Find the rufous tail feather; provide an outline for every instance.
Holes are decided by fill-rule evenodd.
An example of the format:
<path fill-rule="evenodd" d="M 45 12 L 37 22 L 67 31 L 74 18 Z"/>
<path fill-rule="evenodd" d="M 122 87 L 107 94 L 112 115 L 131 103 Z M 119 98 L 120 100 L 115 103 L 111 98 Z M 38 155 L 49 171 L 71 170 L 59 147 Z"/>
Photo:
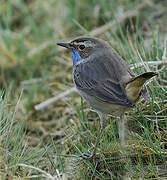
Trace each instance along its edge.
<path fill-rule="evenodd" d="M 154 72 L 147 72 L 145 73 L 144 73 L 130 80 L 127 84 L 125 88 L 126 93 L 129 100 L 134 103 L 138 100 L 139 96 L 140 93 L 145 82 L 154 76 L 158 74 Z"/>

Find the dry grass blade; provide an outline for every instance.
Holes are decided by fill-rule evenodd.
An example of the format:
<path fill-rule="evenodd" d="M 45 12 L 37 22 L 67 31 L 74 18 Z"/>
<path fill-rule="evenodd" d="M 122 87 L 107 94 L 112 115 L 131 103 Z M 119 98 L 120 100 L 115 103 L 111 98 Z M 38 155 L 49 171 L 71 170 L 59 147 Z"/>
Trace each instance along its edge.
<path fill-rule="evenodd" d="M 164 49 L 163 53 L 162 60 L 166 60 L 167 58 L 167 35 L 164 40 Z"/>
<path fill-rule="evenodd" d="M 17 62 L 17 57 L 10 51 L 8 49 L 5 44 L 5 43 L 0 35 L 0 52 L 4 55 L 2 56 L 6 57 L 6 59 L 10 61 L 11 64 L 11 61 L 13 65 L 14 63 L 14 66 Z M 4 64 L 1 62 L 1 65 L 6 65 L 5 64 L 5 61 Z"/>

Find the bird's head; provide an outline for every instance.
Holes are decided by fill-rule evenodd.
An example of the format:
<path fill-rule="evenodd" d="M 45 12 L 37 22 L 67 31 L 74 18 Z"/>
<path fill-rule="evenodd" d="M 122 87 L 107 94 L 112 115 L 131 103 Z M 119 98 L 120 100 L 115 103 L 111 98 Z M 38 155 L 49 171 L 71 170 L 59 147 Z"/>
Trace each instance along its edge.
<path fill-rule="evenodd" d="M 74 40 L 69 43 L 57 43 L 57 45 L 67 48 L 72 52 L 73 56 L 73 63 L 74 65 L 79 61 L 88 57 L 94 53 L 95 52 L 103 49 L 104 48 L 108 47 L 108 44 L 104 41 L 96 38 L 82 37 Z"/>

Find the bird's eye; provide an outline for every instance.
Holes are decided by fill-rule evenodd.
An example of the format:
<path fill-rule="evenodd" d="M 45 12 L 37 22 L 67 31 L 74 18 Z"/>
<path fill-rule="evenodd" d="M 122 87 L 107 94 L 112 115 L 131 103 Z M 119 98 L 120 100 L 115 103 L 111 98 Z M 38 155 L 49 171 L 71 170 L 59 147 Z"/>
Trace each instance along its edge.
<path fill-rule="evenodd" d="M 85 45 L 81 44 L 83 45 L 79 45 L 79 49 L 82 50 L 85 48 Z"/>

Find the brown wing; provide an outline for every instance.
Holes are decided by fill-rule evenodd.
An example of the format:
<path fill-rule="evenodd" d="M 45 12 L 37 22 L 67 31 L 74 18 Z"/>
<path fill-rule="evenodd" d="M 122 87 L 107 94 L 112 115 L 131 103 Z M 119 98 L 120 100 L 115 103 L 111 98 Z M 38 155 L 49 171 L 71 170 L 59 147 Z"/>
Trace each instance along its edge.
<path fill-rule="evenodd" d="M 123 105 L 129 107 L 135 107 L 135 104 L 129 101 L 128 97 L 126 95 L 124 90 L 121 85 L 119 81 L 120 81 L 118 76 L 119 72 L 119 67 L 115 69 L 115 64 L 112 63 L 115 63 L 108 58 L 109 57 L 98 56 L 98 57 L 91 59 L 87 60 L 85 59 L 82 63 L 75 65 L 73 71 L 74 81 L 78 89 L 79 89 L 83 91 L 89 95 L 94 96 L 99 99 L 106 102 Z M 106 58 L 104 62 L 102 58 Z"/>

